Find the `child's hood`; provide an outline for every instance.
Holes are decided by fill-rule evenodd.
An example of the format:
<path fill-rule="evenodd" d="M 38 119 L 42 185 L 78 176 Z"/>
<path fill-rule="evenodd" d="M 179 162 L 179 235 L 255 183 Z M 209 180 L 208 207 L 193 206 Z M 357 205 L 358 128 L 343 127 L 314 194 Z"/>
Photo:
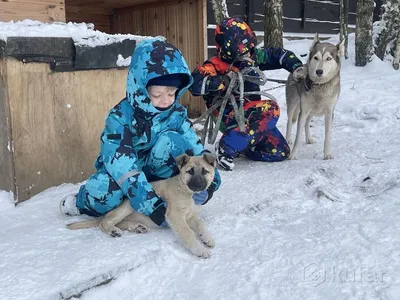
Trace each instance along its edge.
<path fill-rule="evenodd" d="M 235 61 L 237 57 L 242 55 L 255 48 L 257 44 L 257 40 L 255 35 L 247 23 L 246 23 L 237 17 L 225 18 L 220 24 L 218 24 L 215 30 L 215 36 L 217 51 L 218 56 L 225 62 L 230 64 Z"/>
<path fill-rule="evenodd" d="M 170 74 L 183 74 L 187 75 L 187 81 L 183 83 L 182 87 L 177 93 L 176 100 L 172 106 L 175 106 L 181 96 L 189 87 L 194 82 L 186 62 L 181 53 L 175 46 L 158 38 L 151 38 L 143 41 L 137 45 L 131 59 L 130 67 L 128 72 L 126 94 L 130 103 L 135 109 L 143 111 L 149 117 L 164 112 L 159 110 L 152 105 L 146 88 L 148 81 L 154 78 Z"/>

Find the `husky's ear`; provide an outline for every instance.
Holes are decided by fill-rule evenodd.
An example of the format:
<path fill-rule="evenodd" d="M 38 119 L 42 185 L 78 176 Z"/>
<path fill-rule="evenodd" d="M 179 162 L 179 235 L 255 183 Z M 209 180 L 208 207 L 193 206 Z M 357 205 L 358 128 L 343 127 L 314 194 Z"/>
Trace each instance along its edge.
<path fill-rule="evenodd" d="M 203 159 L 209 164 L 215 168 L 216 166 L 216 157 L 210 153 L 204 153 L 203 155 Z"/>
<path fill-rule="evenodd" d="M 345 39 L 343 39 L 340 43 L 336 45 L 338 52 L 338 57 L 340 57 L 344 56 L 344 45 Z"/>
<path fill-rule="evenodd" d="M 310 48 L 311 51 L 315 46 L 316 44 L 320 43 L 320 41 L 318 33 L 315 34 L 311 47 Z"/>
<path fill-rule="evenodd" d="M 180 169 L 189 162 L 190 158 L 185 152 L 184 154 L 182 154 L 176 157 L 175 160 L 177 164 L 179 169 Z"/>

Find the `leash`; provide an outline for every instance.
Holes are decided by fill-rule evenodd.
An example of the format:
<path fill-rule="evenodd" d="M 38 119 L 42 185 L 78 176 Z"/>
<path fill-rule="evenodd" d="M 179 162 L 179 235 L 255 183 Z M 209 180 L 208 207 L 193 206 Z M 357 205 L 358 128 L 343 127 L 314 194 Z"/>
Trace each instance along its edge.
<path fill-rule="evenodd" d="M 239 126 L 239 130 L 244 133 L 245 127 L 244 106 L 245 96 L 252 95 L 259 95 L 267 97 L 273 101 L 277 102 L 276 98 L 272 95 L 264 91 L 244 92 L 244 82 L 247 81 L 259 85 L 265 85 L 268 80 L 281 83 L 287 83 L 284 80 L 268 79 L 260 69 L 256 67 L 249 67 L 245 68 L 239 72 L 231 72 L 233 63 L 239 60 L 242 61 L 251 61 L 251 59 L 246 57 L 247 58 L 240 58 L 234 61 L 231 65 L 228 72 L 230 72 L 230 82 L 224 96 L 216 95 L 213 100 L 212 106 L 208 109 L 198 118 L 192 124 L 200 123 L 205 117 L 206 119 L 205 124 L 201 136 L 201 142 L 204 146 L 208 132 L 208 144 L 214 144 L 220 127 L 224 111 L 229 100 L 235 111 L 235 118 Z M 212 112 L 219 107 L 218 119 L 214 123 Z M 237 101 L 234 93 L 239 96 L 239 106 L 237 105 Z M 259 76 L 252 76 L 248 74 L 254 72 Z"/>

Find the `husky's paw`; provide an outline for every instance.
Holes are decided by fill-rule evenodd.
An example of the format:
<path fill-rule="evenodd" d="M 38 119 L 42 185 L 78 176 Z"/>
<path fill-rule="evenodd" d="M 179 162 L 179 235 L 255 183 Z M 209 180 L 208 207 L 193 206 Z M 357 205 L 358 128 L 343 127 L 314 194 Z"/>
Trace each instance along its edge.
<path fill-rule="evenodd" d="M 309 144 L 314 144 L 315 142 L 313 138 L 311 137 L 307 138 L 306 139 L 306 143 Z"/>
<path fill-rule="evenodd" d="M 202 233 L 204 234 L 199 235 L 200 239 L 207 247 L 212 248 L 215 246 L 215 242 L 213 238 L 210 234 L 206 233 Z"/>
<path fill-rule="evenodd" d="M 189 249 L 193 254 L 199 257 L 204 258 L 209 258 L 211 256 L 211 252 L 205 247 L 201 244 L 199 244 Z"/>
<path fill-rule="evenodd" d="M 325 160 L 329 160 L 334 158 L 332 154 L 325 154 L 324 157 Z"/>
<path fill-rule="evenodd" d="M 288 158 L 290 160 L 296 160 L 297 158 L 297 154 L 293 153 L 291 153 Z"/>

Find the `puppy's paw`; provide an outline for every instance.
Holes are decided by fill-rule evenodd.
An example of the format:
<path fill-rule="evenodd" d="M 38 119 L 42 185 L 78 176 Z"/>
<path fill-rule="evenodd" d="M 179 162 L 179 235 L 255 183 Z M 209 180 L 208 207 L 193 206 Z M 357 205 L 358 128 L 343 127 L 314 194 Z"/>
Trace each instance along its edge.
<path fill-rule="evenodd" d="M 106 222 L 100 222 L 99 227 L 104 233 L 108 234 L 113 237 L 120 237 L 122 234 L 122 230 L 121 230 L 112 224 L 110 224 Z"/>
<path fill-rule="evenodd" d="M 199 235 L 200 239 L 204 244 L 210 248 L 213 248 L 215 246 L 215 242 L 212 236 L 208 233 L 204 233 Z"/>
<path fill-rule="evenodd" d="M 198 245 L 189 249 L 193 254 L 199 257 L 204 258 L 209 258 L 211 256 L 211 252 L 205 247 L 201 244 L 198 244 Z"/>
<path fill-rule="evenodd" d="M 329 160 L 334 158 L 332 154 L 328 153 L 330 154 L 325 154 L 324 157 L 325 160 Z"/>
<path fill-rule="evenodd" d="M 293 160 L 297 159 L 297 155 L 295 153 L 291 153 L 288 158 L 289 160 Z"/>
<path fill-rule="evenodd" d="M 111 231 L 110 236 L 113 237 L 121 237 L 122 235 L 122 231 L 120 229 L 116 228 L 116 229 Z"/>
<path fill-rule="evenodd" d="M 148 231 L 148 230 L 147 226 L 144 225 L 140 223 L 138 223 L 136 227 L 131 230 L 132 231 L 133 231 L 140 234 L 143 233 L 147 233 Z"/>

